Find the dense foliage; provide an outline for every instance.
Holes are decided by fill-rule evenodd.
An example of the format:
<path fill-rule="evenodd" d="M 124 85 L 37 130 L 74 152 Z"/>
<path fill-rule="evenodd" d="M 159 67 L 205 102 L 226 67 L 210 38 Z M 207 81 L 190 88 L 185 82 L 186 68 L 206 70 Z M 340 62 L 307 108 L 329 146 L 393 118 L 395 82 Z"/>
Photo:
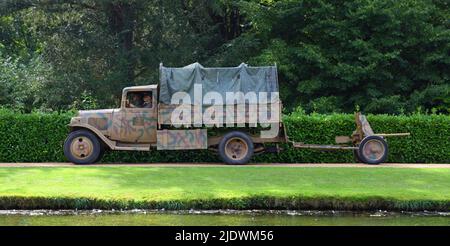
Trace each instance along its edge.
<path fill-rule="evenodd" d="M 352 112 L 356 106 L 367 112 L 397 114 L 421 111 L 450 113 L 450 12 L 447 0 L 246 0 L 184 0 L 178 1 L 148 0 L 5 0 L 0 2 L 0 105 L 26 112 L 37 110 L 49 111 L 112 106 L 117 104 L 123 86 L 156 83 L 158 79 L 158 68 L 160 61 L 169 66 L 181 66 L 197 61 L 209 66 L 235 66 L 242 62 L 252 65 L 278 64 L 282 98 L 289 112 L 300 106 L 308 112 Z"/>
<path fill-rule="evenodd" d="M 70 114 L 44 114 L 40 113 L 26 114 L 15 114 L 11 112 L 4 111 L 0 113 L 0 148 L 0 162 L 51 162 L 66 161 L 62 150 L 62 146 L 69 130 L 67 124 L 70 118 Z M 401 162 L 450 163 L 450 157 L 450 117 L 442 115 L 421 115 L 417 114 L 410 116 L 369 115 L 368 118 L 375 132 L 383 133 L 396 132 L 411 132 L 411 137 L 393 138 L 388 138 L 389 152 L 388 162 Z M 335 136 L 340 135 L 349 136 L 354 129 L 353 115 L 345 114 L 322 115 L 318 114 L 308 115 L 301 113 L 294 113 L 283 118 L 291 140 L 314 144 L 333 144 Z M 215 153 L 207 151 L 162 151 L 140 152 L 125 152 L 113 151 L 107 153 L 102 162 L 139 162 L 143 163 L 152 162 L 217 162 L 221 160 Z M 266 154 L 255 156 L 253 161 L 264 162 L 350 162 L 354 160 L 350 151 L 324 152 L 313 150 L 300 150 L 284 145 L 285 150 L 278 154 Z"/>

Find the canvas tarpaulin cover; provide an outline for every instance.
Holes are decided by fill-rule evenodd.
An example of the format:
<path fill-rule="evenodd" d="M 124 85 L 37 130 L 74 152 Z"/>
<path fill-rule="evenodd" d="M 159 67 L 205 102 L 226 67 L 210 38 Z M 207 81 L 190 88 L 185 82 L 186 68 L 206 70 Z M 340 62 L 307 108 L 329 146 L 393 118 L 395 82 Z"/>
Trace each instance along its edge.
<path fill-rule="evenodd" d="M 202 85 L 202 96 L 209 92 L 217 92 L 223 97 L 223 104 L 227 104 L 226 95 L 227 92 L 241 92 L 244 94 L 251 92 L 255 92 L 259 96 L 261 91 L 268 93 L 267 101 L 273 103 L 279 99 L 275 99 L 270 95 L 278 92 L 278 82 L 276 66 L 254 67 L 242 64 L 237 67 L 207 68 L 198 63 L 196 63 L 180 68 L 175 68 L 160 66 L 160 90 L 159 101 L 164 104 L 171 104 L 171 100 L 173 95 L 178 92 L 186 92 L 192 99 L 191 103 L 194 104 L 194 85 Z M 233 101 L 233 104 L 242 102 Z"/>

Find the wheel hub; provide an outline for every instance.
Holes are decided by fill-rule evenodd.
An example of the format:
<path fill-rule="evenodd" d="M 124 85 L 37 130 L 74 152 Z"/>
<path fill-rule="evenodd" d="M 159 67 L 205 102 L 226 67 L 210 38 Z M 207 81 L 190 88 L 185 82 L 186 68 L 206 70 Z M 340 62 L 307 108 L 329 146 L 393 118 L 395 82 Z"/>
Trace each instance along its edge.
<path fill-rule="evenodd" d="M 248 153 L 248 148 L 249 150 L 247 143 L 243 140 L 239 138 L 232 138 L 226 142 L 225 149 L 225 154 L 230 158 L 234 160 L 240 160 L 244 158 Z"/>
<path fill-rule="evenodd" d="M 378 160 L 382 158 L 385 152 L 385 148 L 383 144 L 379 141 L 374 139 L 372 140 L 367 141 L 367 142 L 363 147 L 363 153 L 366 158 L 374 161 Z"/>
<path fill-rule="evenodd" d="M 70 151 L 71 151 L 72 155 L 78 159 L 84 159 L 89 157 L 92 153 L 93 148 L 93 144 L 91 140 L 86 137 L 82 136 L 76 138 L 72 140 Z"/>

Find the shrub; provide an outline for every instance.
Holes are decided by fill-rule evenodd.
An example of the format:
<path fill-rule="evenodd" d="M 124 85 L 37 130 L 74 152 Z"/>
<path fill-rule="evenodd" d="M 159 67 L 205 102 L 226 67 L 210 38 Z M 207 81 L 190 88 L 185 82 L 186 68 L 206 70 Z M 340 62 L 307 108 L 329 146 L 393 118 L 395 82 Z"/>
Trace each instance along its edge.
<path fill-rule="evenodd" d="M 71 117 L 70 113 L 59 114 L 55 113 L 49 114 L 36 113 L 28 114 L 19 114 L 4 110 L 0 110 L 0 162 L 55 162 L 66 161 L 62 148 L 69 129 L 67 125 Z M 388 138 L 389 152 L 388 162 L 401 162 L 450 163 L 450 116 L 438 115 L 416 115 L 406 116 L 369 115 L 368 120 L 376 133 L 410 132 L 412 136 Z M 343 135 L 347 136 L 351 134 L 355 127 L 352 114 L 337 114 L 327 115 L 294 113 L 284 117 L 284 122 L 287 128 L 290 140 L 313 144 L 333 144 L 335 136 Z M 216 162 L 220 161 L 219 157 L 211 151 L 162 151 L 140 152 L 127 152 L 111 151 L 105 155 L 103 162 Z M 323 151 L 294 149 L 287 144 L 282 144 L 283 151 L 278 154 L 267 154 L 254 156 L 253 161 L 258 162 L 354 162 L 353 154 L 348 151 L 327 152 Z"/>

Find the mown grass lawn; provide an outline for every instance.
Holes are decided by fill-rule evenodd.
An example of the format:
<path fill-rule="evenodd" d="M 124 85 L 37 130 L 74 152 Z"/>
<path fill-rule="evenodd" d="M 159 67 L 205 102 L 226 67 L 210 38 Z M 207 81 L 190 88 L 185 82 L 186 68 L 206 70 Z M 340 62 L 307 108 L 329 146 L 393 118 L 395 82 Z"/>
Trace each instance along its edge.
<path fill-rule="evenodd" d="M 320 168 L 308 167 L 304 168 L 282 167 L 228 167 L 63 167 L 41 168 L 0 168 L 0 200 L 10 197 L 71 198 L 85 198 L 103 200 L 148 201 L 156 202 L 165 201 L 183 201 L 200 200 L 204 202 L 216 199 L 235 199 L 257 197 L 266 197 L 287 199 L 294 197 L 325 199 L 332 197 L 337 198 L 363 200 L 367 198 L 373 198 L 406 201 L 437 201 L 450 204 L 450 169 L 412 168 Z"/>

